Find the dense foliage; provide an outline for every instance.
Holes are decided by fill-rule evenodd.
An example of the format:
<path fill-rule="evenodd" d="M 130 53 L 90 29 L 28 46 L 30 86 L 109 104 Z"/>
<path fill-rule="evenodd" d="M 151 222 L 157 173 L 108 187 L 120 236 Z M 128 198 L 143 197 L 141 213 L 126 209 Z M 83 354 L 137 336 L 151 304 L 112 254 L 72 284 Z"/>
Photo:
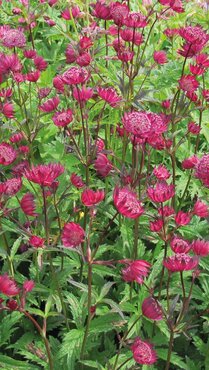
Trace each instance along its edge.
<path fill-rule="evenodd" d="M 209 132 L 209 56 L 207 52 L 209 15 L 207 2 L 173 0 L 107 1 L 23 0 L 2 0 L 0 10 L 0 249 L 1 264 L 0 285 L 0 367 L 6 370 L 61 369 L 66 370 L 91 369 L 108 370 L 131 369 L 200 370 L 209 368 L 209 261 L 208 220 L 209 156 L 208 152 Z"/>

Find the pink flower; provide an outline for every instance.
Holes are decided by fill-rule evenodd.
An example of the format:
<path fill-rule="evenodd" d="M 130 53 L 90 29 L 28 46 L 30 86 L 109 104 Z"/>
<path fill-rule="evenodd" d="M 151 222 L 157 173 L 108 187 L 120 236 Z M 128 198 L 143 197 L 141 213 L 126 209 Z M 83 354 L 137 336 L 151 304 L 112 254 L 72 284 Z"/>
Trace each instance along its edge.
<path fill-rule="evenodd" d="M 183 76 L 182 76 L 178 82 L 179 82 L 180 89 L 187 92 L 193 92 L 198 88 L 199 84 L 199 83 L 195 78 L 194 76 L 190 75 L 185 75 Z"/>
<path fill-rule="evenodd" d="M 202 89 L 202 93 L 203 97 L 206 101 L 207 102 L 209 102 L 209 90 L 204 89 L 203 91 Z"/>
<path fill-rule="evenodd" d="M 127 5 L 123 3 L 122 5 L 121 3 L 117 1 L 113 3 L 112 2 L 110 8 L 111 16 L 115 24 L 119 27 L 121 27 L 123 24 L 124 26 L 124 21 L 127 16 L 129 12 L 129 9 Z"/>
<path fill-rule="evenodd" d="M 38 70 L 34 71 L 32 71 L 26 74 L 25 77 L 26 81 L 33 82 L 35 82 L 33 83 L 37 82 L 40 77 L 40 71 Z"/>
<path fill-rule="evenodd" d="M 75 85 L 86 82 L 88 80 L 89 76 L 89 75 L 88 71 L 83 68 L 79 67 L 72 67 L 66 71 L 61 77 L 64 84 L 69 85 Z"/>
<path fill-rule="evenodd" d="M 196 166 L 195 170 L 196 168 L 195 176 L 202 181 L 203 184 L 207 187 L 209 187 L 209 154 L 206 154 L 197 162 Z"/>
<path fill-rule="evenodd" d="M 163 227 L 163 223 L 162 219 L 156 219 L 155 221 L 151 221 L 150 224 L 150 230 L 153 232 L 157 232 L 161 231 Z"/>
<path fill-rule="evenodd" d="M 75 49 L 71 44 L 69 44 L 66 49 L 65 56 L 66 54 L 66 61 L 69 65 L 70 64 L 75 62 L 78 55 L 78 53 Z"/>
<path fill-rule="evenodd" d="M 21 178 L 12 178 L 10 179 L 9 179 L 4 183 L 6 188 L 5 189 L 5 194 L 9 196 L 13 196 L 14 195 L 20 190 L 22 186 L 22 182 Z"/>
<path fill-rule="evenodd" d="M 40 88 L 38 91 L 38 96 L 40 100 L 41 100 L 46 97 L 50 94 L 51 90 L 50 88 Z"/>
<path fill-rule="evenodd" d="M 127 28 L 120 30 L 120 35 L 123 40 L 127 42 L 134 42 L 135 45 L 139 46 L 143 41 L 143 35 L 140 33 L 136 31 L 134 33 L 133 29 Z"/>
<path fill-rule="evenodd" d="M 129 12 L 127 16 L 125 18 L 123 23 L 128 27 L 140 28 L 144 28 L 147 25 L 146 18 L 144 15 L 139 12 Z"/>
<path fill-rule="evenodd" d="M 131 347 L 131 351 L 133 352 L 133 357 L 136 362 L 143 365 L 150 365 L 156 362 L 157 360 L 157 356 L 156 352 L 153 348 L 153 345 L 146 341 L 143 341 L 140 337 L 136 337 Z"/>
<path fill-rule="evenodd" d="M 68 110 L 64 110 L 56 112 L 53 116 L 52 119 L 55 125 L 59 127 L 65 127 L 70 123 L 72 122 L 73 118 L 73 114 L 71 109 L 66 109 Z"/>
<path fill-rule="evenodd" d="M 14 118 L 14 107 L 12 103 L 7 102 L 5 103 L 1 106 L 0 105 L 0 109 L 1 111 L 4 116 L 11 119 Z"/>
<path fill-rule="evenodd" d="M 22 68 L 22 66 L 19 60 L 17 55 L 16 54 L 4 55 L 6 54 L 1 54 L 0 72 L 0 74 L 8 74 L 11 72 L 13 73 L 20 72 Z"/>
<path fill-rule="evenodd" d="M 178 31 L 180 36 L 185 39 L 188 43 L 195 44 L 195 43 L 203 45 L 202 46 L 202 47 L 206 44 L 209 38 L 209 37 L 206 33 L 201 26 L 185 26 L 187 27 L 183 27 Z"/>
<path fill-rule="evenodd" d="M 59 97 L 54 97 L 50 99 L 49 99 L 40 106 L 39 105 L 39 109 L 43 111 L 44 112 L 50 113 L 51 112 L 55 110 L 55 108 L 56 110 L 58 106 L 60 102 L 60 101 Z"/>
<path fill-rule="evenodd" d="M 25 58 L 29 59 L 33 59 L 37 56 L 37 52 L 35 50 L 31 49 L 27 50 L 24 50 L 23 53 Z"/>
<path fill-rule="evenodd" d="M 168 217 L 175 214 L 175 212 L 173 208 L 168 206 L 162 206 L 164 207 L 160 207 L 158 210 L 158 212 L 161 216 Z"/>
<path fill-rule="evenodd" d="M 26 280 L 23 284 L 23 288 L 26 293 L 30 292 L 34 289 L 35 283 L 33 280 Z"/>
<path fill-rule="evenodd" d="M 71 17 L 76 18 L 80 17 L 82 13 L 80 12 L 80 8 L 77 6 L 73 6 L 73 7 L 69 9 L 70 8 L 63 9 L 65 10 L 61 12 L 61 17 L 65 19 L 66 20 L 70 20 L 73 18 Z"/>
<path fill-rule="evenodd" d="M 100 138 L 98 138 L 95 143 L 96 147 L 96 149 L 97 153 L 98 153 L 104 150 L 105 146 L 105 145 L 104 141 Z"/>
<path fill-rule="evenodd" d="M 121 101 L 121 97 L 119 97 L 115 89 L 111 88 L 103 88 L 99 87 L 97 91 L 98 91 L 98 95 L 112 107 L 114 108 L 118 106 Z"/>
<path fill-rule="evenodd" d="M 150 267 L 151 267 L 151 264 L 144 260 L 136 260 L 127 264 L 129 265 L 123 269 L 122 272 L 123 279 L 128 282 L 132 282 L 135 281 L 139 284 L 143 284 L 144 278 L 148 276 Z"/>
<path fill-rule="evenodd" d="M 191 65 L 190 63 L 190 71 L 193 75 L 198 76 L 204 74 L 205 72 L 204 68 L 199 67 L 201 66 L 195 65 Z"/>
<path fill-rule="evenodd" d="M 0 275 L 0 292 L 7 296 L 14 296 L 19 294 L 20 293 L 20 289 L 17 286 L 16 282 L 12 279 L 6 274 L 2 275 Z"/>
<path fill-rule="evenodd" d="M 122 188 L 115 187 L 113 195 L 113 201 L 115 206 L 119 213 L 128 218 L 134 219 L 137 218 L 143 214 L 144 210 L 142 206 L 140 201 L 137 199 L 137 195 L 126 187 Z"/>
<path fill-rule="evenodd" d="M 174 272 L 185 271 L 192 270 L 196 268 L 199 262 L 199 258 L 196 256 L 194 256 L 192 257 L 187 254 L 183 253 L 178 253 L 173 256 L 169 257 L 168 258 L 164 260 L 163 264 L 169 271 Z"/>
<path fill-rule="evenodd" d="M 193 169 L 196 165 L 198 163 L 198 159 L 196 155 L 194 155 L 190 157 L 185 159 L 186 160 L 183 160 L 182 164 L 182 168 L 185 169 Z"/>
<path fill-rule="evenodd" d="M 44 58 L 40 56 L 36 56 L 34 59 L 34 64 L 37 70 L 42 71 L 46 70 L 46 69 L 48 65 L 48 64 L 44 59 Z"/>
<path fill-rule="evenodd" d="M 38 184 L 41 186 L 51 186 L 55 179 L 61 175 L 64 171 L 64 167 L 61 164 L 57 163 L 48 163 L 50 164 L 42 165 L 32 166 L 32 168 L 25 171 L 24 175 L 28 180 Z"/>
<path fill-rule="evenodd" d="M 80 52 L 79 56 L 77 57 L 76 62 L 80 67 L 84 67 L 89 65 L 91 62 L 91 57 L 89 53 L 85 51 L 84 52 Z"/>
<path fill-rule="evenodd" d="M 96 4 L 93 4 L 93 15 L 98 18 L 101 19 L 106 20 L 110 20 L 112 18 L 111 15 L 110 11 L 110 7 L 102 1 L 97 1 Z"/>
<path fill-rule="evenodd" d="M 105 195 L 104 190 L 100 190 L 94 191 L 91 189 L 86 189 L 82 192 L 81 196 L 81 200 L 84 205 L 88 207 L 94 206 L 95 205 L 99 203 L 104 200 Z"/>
<path fill-rule="evenodd" d="M 194 254 L 199 256 L 204 257 L 209 255 L 209 241 L 197 239 L 193 241 L 191 247 L 194 253 Z"/>
<path fill-rule="evenodd" d="M 171 105 L 171 104 L 170 100 L 166 100 L 162 101 L 162 107 L 165 109 L 169 109 Z"/>
<path fill-rule="evenodd" d="M 84 86 L 82 86 L 81 89 L 77 88 L 77 87 L 73 89 L 73 97 L 83 106 L 93 95 L 93 90 L 91 88 L 87 88 Z"/>
<path fill-rule="evenodd" d="M 160 135 L 158 134 L 164 133 L 167 129 L 167 124 L 162 118 L 160 115 L 152 113 L 148 113 L 143 111 L 139 112 L 136 111 L 132 112 L 125 113 L 123 119 L 122 119 L 124 127 L 126 131 L 142 138 L 147 138 L 152 136 L 152 138 L 154 134 Z"/>
<path fill-rule="evenodd" d="M 170 173 L 164 165 L 159 165 L 159 166 L 154 168 L 153 173 L 157 179 L 162 180 L 166 180 L 170 177 Z"/>
<path fill-rule="evenodd" d="M 155 187 L 148 187 L 147 192 L 149 198 L 154 202 L 164 202 L 170 199 L 174 196 L 175 192 L 174 186 L 171 184 L 169 185 L 164 181 L 160 182 L 158 182 Z"/>
<path fill-rule="evenodd" d="M 18 133 L 12 135 L 9 140 L 11 143 L 17 143 L 21 141 L 24 137 L 22 132 L 18 132 Z"/>
<path fill-rule="evenodd" d="M 87 49 L 91 48 L 93 46 L 93 42 L 91 37 L 83 36 L 81 38 L 80 36 L 79 44 L 80 48 L 84 50 Z"/>
<path fill-rule="evenodd" d="M 108 159 L 106 155 L 102 153 L 98 153 L 96 160 L 94 162 L 94 167 L 96 170 L 98 175 L 102 177 L 104 177 L 108 176 L 108 175 L 112 169 L 113 168 L 112 164 Z"/>
<path fill-rule="evenodd" d="M 31 193 L 26 193 L 22 198 L 20 202 L 20 205 L 22 210 L 26 215 L 35 217 L 36 215 L 37 217 L 37 213 L 35 213 L 36 205 L 35 207 L 34 195 Z"/>
<path fill-rule="evenodd" d="M 198 216 L 199 217 L 208 217 L 209 215 L 208 205 L 201 201 L 202 200 L 197 200 L 195 204 L 194 205 L 193 214 Z"/>
<path fill-rule="evenodd" d="M 184 226 L 190 223 L 191 218 L 189 214 L 182 211 L 180 211 L 176 214 L 175 219 L 175 221 L 177 225 L 182 226 Z"/>
<path fill-rule="evenodd" d="M 32 235 L 29 240 L 28 243 L 32 246 L 36 248 L 42 248 L 44 245 L 45 239 L 42 238 L 38 236 L 34 235 Z"/>
<path fill-rule="evenodd" d="M 126 63 L 132 60 L 134 56 L 134 52 L 133 52 L 128 48 L 123 48 L 125 49 L 120 49 L 117 54 L 119 60 L 121 60 L 121 61 Z"/>
<path fill-rule="evenodd" d="M 55 76 L 53 79 L 53 85 L 57 90 L 60 93 L 64 93 L 64 83 L 61 77 L 62 76 Z"/>
<path fill-rule="evenodd" d="M 193 134 L 196 135 L 198 135 L 200 133 L 201 129 L 201 127 L 193 122 L 189 122 L 188 125 L 188 131 Z"/>
<path fill-rule="evenodd" d="M 167 56 L 165 52 L 163 51 L 155 51 L 153 55 L 154 61 L 158 64 L 163 64 L 167 63 Z"/>
<path fill-rule="evenodd" d="M 64 247 L 73 248 L 77 247 L 78 246 L 84 241 L 85 237 L 85 232 L 83 228 L 78 224 L 73 222 L 68 222 L 70 223 L 65 224 L 63 229 L 61 237 Z"/>
<path fill-rule="evenodd" d="M 0 164 L 5 166 L 8 165 L 9 165 L 14 162 L 17 157 L 17 153 L 14 148 L 10 145 L 4 142 L 3 141 L 0 145 Z"/>
<path fill-rule="evenodd" d="M 142 312 L 144 316 L 152 320 L 160 320 L 163 318 L 162 311 L 162 310 L 159 304 L 156 299 L 155 300 L 152 296 L 148 296 L 150 297 L 145 298 L 142 304 Z"/>
<path fill-rule="evenodd" d="M 21 48 L 25 47 L 26 43 L 26 38 L 23 32 L 17 29 L 11 29 L 7 31 L 6 31 L 3 36 L 2 41 L 3 46 L 13 49 L 14 47 Z"/>
<path fill-rule="evenodd" d="M 82 179 L 80 175 L 79 177 L 76 173 L 72 173 L 70 177 L 70 182 L 71 180 L 72 185 L 79 189 L 79 188 L 83 188 L 85 185 L 85 184 Z"/>
<path fill-rule="evenodd" d="M 171 249 L 172 249 L 174 253 L 188 253 L 190 251 L 191 247 L 190 242 L 186 240 L 176 236 L 170 241 Z"/>

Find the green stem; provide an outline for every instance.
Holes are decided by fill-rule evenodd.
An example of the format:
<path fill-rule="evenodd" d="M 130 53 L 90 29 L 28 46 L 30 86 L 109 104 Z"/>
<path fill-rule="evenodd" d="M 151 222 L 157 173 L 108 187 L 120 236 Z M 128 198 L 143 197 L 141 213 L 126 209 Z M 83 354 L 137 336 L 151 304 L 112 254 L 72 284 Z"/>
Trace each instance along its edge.
<path fill-rule="evenodd" d="M 165 370 L 169 370 L 171 357 L 173 347 L 174 337 L 174 333 L 172 328 L 170 334 L 169 346 L 168 350 L 167 359 L 166 363 Z"/>
<path fill-rule="evenodd" d="M 81 359 L 83 359 L 84 355 L 85 348 L 89 332 L 89 330 L 91 319 L 91 309 L 92 291 L 92 264 L 93 263 L 89 262 L 88 267 L 88 314 L 86 326 L 85 332 L 82 345 L 81 352 Z"/>

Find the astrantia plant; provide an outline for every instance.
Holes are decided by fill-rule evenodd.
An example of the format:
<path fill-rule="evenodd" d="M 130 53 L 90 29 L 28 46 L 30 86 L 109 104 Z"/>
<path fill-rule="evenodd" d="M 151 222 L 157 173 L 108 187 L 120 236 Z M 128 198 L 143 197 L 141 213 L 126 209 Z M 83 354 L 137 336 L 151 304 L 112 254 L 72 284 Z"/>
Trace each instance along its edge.
<path fill-rule="evenodd" d="M 5 369 L 55 369 L 77 370 L 92 369 L 109 370 L 149 368 L 170 370 L 179 369 L 192 370 L 208 368 L 208 325 L 209 301 L 208 296 L 209 244 L 208 221 L 209 188 L 208 109 L 209 99 L 208 8 L 206 2 L 175 0 L 110 1 L 74 2 L 55 0 L 1 0 L 0 5 L 0 250 L 1 261 L 0 290 L 1 367 Z"/>

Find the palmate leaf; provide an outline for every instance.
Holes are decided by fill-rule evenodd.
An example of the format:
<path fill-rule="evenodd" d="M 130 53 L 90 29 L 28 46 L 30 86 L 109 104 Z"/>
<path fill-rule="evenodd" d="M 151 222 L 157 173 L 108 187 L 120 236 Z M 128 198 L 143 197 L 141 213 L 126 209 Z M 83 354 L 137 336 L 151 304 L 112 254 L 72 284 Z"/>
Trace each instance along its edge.
<path fill-rule="evenodd" d="M 0 353 L 0 368 L 2 368 L 4 370 L 19 370 L 24 369 L 29 370 L 27 369 L 34 370 L 39 370 L 39 367 L 32 365 L 25 361 L 16 360 L 12 358 L 5 355 L 1 355 Z"/>
<path fill-rule="evenodd" d="M 57 354 L 56 359 L 56 360 L 60 360 L 63 359 L 63 363 L 68 365 L 67 366 L 67 370 L 74 370 L 74 366 L 77 359 L 79 359 L 84 333 L 84 329 L 74 329 L 67 333 L 64 337 L 64 339 L 61 347 Z"/>
<path fill-rule="evenodd" d="M 1 345 L 5 344 L 10 338 L 12 334 L 16 329 L 17 331 L 17 326 L 15 325 L 19 324 L 22 314 L 18 312 L 12 312 L 10 315 L 8 314 L 2 319 L 1 324 L 0 337 L 0 341 Z"/>

